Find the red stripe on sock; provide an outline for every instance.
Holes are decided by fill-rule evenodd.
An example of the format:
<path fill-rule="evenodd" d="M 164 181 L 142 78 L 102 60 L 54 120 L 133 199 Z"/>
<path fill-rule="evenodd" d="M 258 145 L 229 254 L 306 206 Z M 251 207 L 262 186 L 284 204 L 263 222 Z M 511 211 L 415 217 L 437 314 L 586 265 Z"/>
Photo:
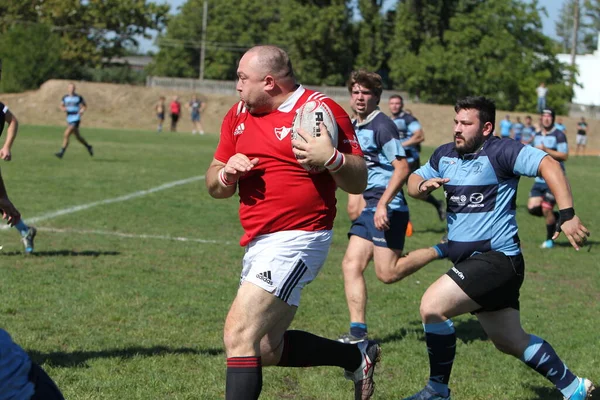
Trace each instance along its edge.
<path fill-rule="evenodd" d="M 261 367 L 261 357 L 232 357 L 227 359 L 227 368 L 252 368 Z"/>

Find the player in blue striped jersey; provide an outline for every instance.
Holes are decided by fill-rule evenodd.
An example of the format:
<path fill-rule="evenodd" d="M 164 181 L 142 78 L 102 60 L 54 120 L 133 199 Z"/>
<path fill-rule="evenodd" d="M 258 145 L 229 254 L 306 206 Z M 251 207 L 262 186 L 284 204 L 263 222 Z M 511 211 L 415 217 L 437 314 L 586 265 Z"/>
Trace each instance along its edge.
<path fill-rule="evenodd" d="M 79 128 L 81 120 L 81 117 L 87 108 L 84 98 L 75 92 L 75 85 L 71 83 L 68 86 L 68 93 L 62 99 L 60 107 L 67 115 L 66 119 L 68 125 L 64 133 L 63 141 L 61 149 L 58 153 L 54 154 L 60 159 L 62 159 L 69 144 L 69 138 L 73 133 L 78 141 L 84 145 L 91 157 L 93 154 L 93 147 L 81 136 Z"/>
<path fill-rule="evenodd" d="M 421 166 L 420 156 L 421 148 L 421 144 L 425 139 L 424 133 L 421 125 L 417 118 L 403 109 L 404 104 L 402 96 L 396 94 L 389 96 L 388 106 L 391 114 L 391 118 L 397 127 L 402 145 L 406 153 L 407 160 L 409 164 L 410 171 L 413 172 Z M 446 218 L 446 211 L 443 202 L 439 201 L 432 195 L 423 199 L 435 208 L 439 218 L 443 222 Z"/>
<path fill-rule="evenodd" d="M 516 192 L 520 176 L 542 176 L 555 195 L 561 211 L 562 230 L 576 249 L 587 240 L 589 232 L 575 214 L 568 182 L 559 163 L 543 151 L 514 141 L 503 140 L 494 136 L 495 106 L 492 101 L 483 97 L 468 97 L 457 102 L 455 109 L 454 143 L 445 144 L 436 149 L 428 163 L 410 176 L 407 190 L 412 197 L 421 198 L 443 186 L 448 206 L 448 255 L 454 266 L 428 288 L 421 301 L 420 311 L 423 323 L 430 364 L 430 378 L 425 388 L 407 399 L 416 400 L 450 400 L 448 384 L 455 356 L 456 336 L 451 318 L 467 313 L 474 313 L 490 339 L 498 349 L 519 359 L 553 383 L 567 400 L 583 400 L 589 398 L 593 389 L 592 381 L 575 376 L 558 356 L 550 344 L 537 336 L 525 332 L 521 326 L 519 307 L 519 293 L 524 277 L 524 262 L 520 246 L 516 221 Z"/>
<path fill-rule="evenodd" d="M 346 296 L 351 320 L 350 331 L 338 339 L 346 343 L 356 343 L 367 338 L 366 310 L 367 294 L 364 272 L 369 262 L 373 259 L 377 277 L 386 284 L 398 281 L 396 264 L 402 253 L 409 216 L 407 204 L 401 189 L 410 173 L 405 151 L 401 144 L 396 126 L 378 107 L 382 91 L 382 81 L 380 76 L 375 73 L 360 70 L 352 73 L 347 85 L 351 96 L 351 108 L 356 112 L 355 128 L 360 145 L 367 163 L 368 176 L 367 187 L 362 195 L 349 195 L 349 204 L 360 203 L 364 200 L 366 205 L 358 217 L 353 222 L 348 234 L 349 241 L 342 266 Z"/>
<path fill-rule="evenodd" d="M 533 184 L 527 206 L 530 214 L 539 217 L 544 217 L 546 225 L 546 240 L 542 243 L 541 248 L 552 248 L 554 245 L 553 236 L 559 213 L 553 210 L 556 203 L 554 195 L 543 178 L 538 176 Z M 553 109 L 544 109 L 542 115 L 542 124 L 541 131 L 535 134 L 533 141 L 533 146 L 545 152 L 551 157 L 558 161 L 564 171 L 564 163 L 568 158 L 568 147 L 566 135 L 554 125 L 555 115 Z"/>

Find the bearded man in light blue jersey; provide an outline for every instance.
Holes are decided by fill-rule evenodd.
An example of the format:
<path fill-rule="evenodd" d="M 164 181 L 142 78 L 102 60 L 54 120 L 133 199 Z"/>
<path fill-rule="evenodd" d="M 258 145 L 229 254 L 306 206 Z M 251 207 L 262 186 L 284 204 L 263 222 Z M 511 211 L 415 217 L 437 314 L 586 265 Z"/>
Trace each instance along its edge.
<path fill-rule="evenodd" d="M 547 379 L 569 400 L 589 400 L 594 387 L 590 379 L 580 378 L 572 373 L 556 353 L 551 345 L 540 337 L 526 333 L 521 325 L 519 296 L 525 270 L 516 221 L 516 193 L 520 176 L 542 176 L 555 195 L 561 214 L 562 230 L 577 251 L 586 240 L 590 233 L 575 214 L 569 184 L 559 163 L 543 151 L 514 141 L 504 140 L 494 136 L 495 103 L 484 97 L 468 97 L 458 101 L 455 107 L 454 142 L 443 145 L 436 149 L 427 164 L 411 175 L 407 186 L 409 195 L 420 199 L 443 186 L 448 205 L 448 255 L 454 266 L 427 289 L 421 301 L 420 310 L 424 328 L 430 366 L 429 381 L 423 390 L 407 399 L 412 400 L 449 400 L 451 396 L 448 385 L 456 351 L 456 334 L 451 318 L 467 313 L 474 313 L 490 339 L 500 351 L 518 358 Z"/>

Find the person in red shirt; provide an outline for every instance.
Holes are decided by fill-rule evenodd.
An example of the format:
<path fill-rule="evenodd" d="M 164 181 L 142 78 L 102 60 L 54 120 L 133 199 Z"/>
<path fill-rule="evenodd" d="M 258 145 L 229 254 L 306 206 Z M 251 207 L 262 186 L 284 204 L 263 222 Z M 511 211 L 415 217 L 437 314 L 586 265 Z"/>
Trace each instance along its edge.
<path fill-rule="evenodd" d="M 345 368 L 347 379 L 354 381 L 356 399 L 369 399 L 374 391 L 373 372 L 380 355 L 380 347 L 375 341 L 368 341 L 358 344 L 344 344 L 303 331 L 288 329 L 296 313 L 303 287 L 314 279 L 323 265 L 331 243 L 336 207 L 335 191 L 337 187 L 349 193 L 361 194 L 366 187 L 367 169 L 349 117 L 339 105 L 324 95 L 297 84 L 289 57 L 286 52 L 276 46 L 256 46 L 246 52 L 241 59 L 237 70 L 238 82 L 236 87 L 241 99 L 226 115 L 222 124 L 219 144 L 206 174 L 206 184 L 211 197 L 228 199 L 238 190 L 240 201 L 239 215 L 244 232 L 239 244 L 246 247 L 239 289 L 225 321 L 224 340 L 227 357 L 226 400 L 257 400 L 262 390 L 262 366 L 305 367 L 329 365 Z M 332 110 L 338 129 L 338 143 L 335 149 L 324 125 L 320 125 L 321 135 L 312 137 L 301 129 L 299 133 L 304 140 L 291 140 L 292 123 L 296 110 L 308 100 L 320 100 Z M 322 173 L 309 173 L 301 164 L 327 167 Z"/>
<path fill-rule="evenodd" d="M 171 132 L 176 132 L 176 129 L 178 121 L 180 116 L 181 110 L 181 104 L 179 100 L 178 96 L 175 96 L 170 104 L 171 128 Z"/>

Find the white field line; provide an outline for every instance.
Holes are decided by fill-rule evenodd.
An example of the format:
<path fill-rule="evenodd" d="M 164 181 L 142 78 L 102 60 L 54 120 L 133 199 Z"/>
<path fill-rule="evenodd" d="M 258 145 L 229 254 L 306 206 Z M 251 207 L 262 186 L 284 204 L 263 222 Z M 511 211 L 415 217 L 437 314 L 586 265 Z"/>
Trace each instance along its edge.
<path fill-rule="evenodd" d="M 97 206 L 120 202 L 126 201 L 164 190 L 174 187 L 205 179 L 205 175 L 202 175 L 167 183 L 147 190 L 143 190 L 117 197 L 70 207 L 31 218 L 23 218 L 27 224 L 34 224 L 38 222 L 47 220 L 61 216 L 89 209 Z M 9 225 L 3 225 L 1 229 L 10 229 Z"/>
<path fill-rule="evenodd" d="M 234 244 L 234 242 L 226 241 L 212 240 L 195 238 L 177 237 L 162 235 L 134 234 L 113 231 L 91 230 L 71 229 L 69 228 L 65 229 L 45 227 L 37 227 L 38 231 L 58 233 L 94 234 L 99 235 L 123 237 L 123 238 L 146 239 L 153 239 L 186 242 L 190 242 L 212 244 Z"/>

